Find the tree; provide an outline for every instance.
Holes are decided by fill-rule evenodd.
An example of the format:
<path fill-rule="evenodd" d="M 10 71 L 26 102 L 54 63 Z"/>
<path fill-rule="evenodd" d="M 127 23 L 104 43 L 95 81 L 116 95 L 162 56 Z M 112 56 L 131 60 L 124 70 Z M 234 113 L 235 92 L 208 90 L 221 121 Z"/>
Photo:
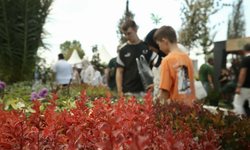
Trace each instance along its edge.
<path fill-rule="evenodd" d="M 117 32 L 116 30 L 117 34 L 117 35 L 119 39 L 120 44 L 122 44 L 126 42 L 127 41 L 124 35 L 123 36 L 122 26 L 125 21 L 129 19 L 133 19 L 132 20 L 134 19 L 134 15 L 129 9 L 129 0 L 127 0 L 126 5 L 126 9 L 123 16 L 122 17 L 119 21 L 118 28 Z"/>
<path fill-rule="evenodd" d="M 92 48 L 92 52 L 95 53 L 98 51 L 98 46 L 97 45 L 93 45 Z"/>
<path fill-rule="evenodd" d="M 156 25 L 157 26 L 160 22 L 161 24 L 162 17 L 159 17 L 159 16 L 152 13 L 151 14 L 151 20 L 154 22 L 152 23 Z"/>
<path fill-rule="evenodd" d="M 49 14 L 51 5 L 53 2 L 53 0 L 2 0 L 0 2 L 0 79 L 8 83 L 12 83 L 26 80 L 30 80 L 34 79 L 34 75 L 36 63 L 37 55 L 38 48 L 46 46 L 43 42 L 43 39 L 46 34 L 43 29 L 46 19 Z"/>
<path fill-rule="evenodd" d="M 81 43 L 79 41 L 73 40 L 73 42 L 67 41 L 66 41 L 62 44 L 60 44 L 60 48 L 62 53 L 64 54 L 65 58 L 65 60 L 68 60 L 71 56 L 74 50 L 77 50 L 77 52 L 79 56 L 82 59 L 83 58 L 85 54 L 83 48 L 82 50 Z"/>
<path fill-rule="evenodd" d="M 232 13 L 229 17 L 228 24 L 227 38 L 230 39 L 240 38 L 245 37 L 246 28 L 245 27 L 245 19 L 243 5 L 243 0 L 237 0 L 237 2 L 235 3 L 233 3 L 233 9 Z"/>
<path fill-rule="evenodd" d="M 104 74 L 105 66 L 104 64 L 101 64 L 101 60 L 99 56 L 100 54 L 96 51 L 98 51 L 98 47 L 99 46 L 96 45 L 92 46 L 92 52 L 94 53 L 92 57 L 91 64 L 97 67 L 95 68 L 102 73 L 100 74 Z"/>
<path fill-rule="evenodd" d="M 208 25 L 209 20 L 210 16 L 211 16 L 218 12 L 220 8 L 219 7 L 215 7 L 214 4 L 215 1 L 213 0 L 206 0 L 202 2 L 201 3 L 202 7 L 200 7 L 204 9 L 204 11 L 201 11 L 201 28 L 200 33 L 198 37 L 199 38 L 198 41 L 201 47 L 202 47 L 203 53 L 205 56 L 213 51 L 208 52 L 208 48 L 212 45 L 215 37 L 217 33 L 218 32 L 213 32 L 212 29 L 215 29 L 216 25 L 211 28 Z M 217 4 L 218 6 L 220 5 L 218 4 Z"/>
<path fill-rule="evenodd" d="M 203 53 L 206 54 L 208 53 L 208 48 L 213 42 L 213 40 L 216 34 L 216 32 L 212 33 L 212 29 L 214 29 L 215 25 L 213 28 L 208 27 L 209 17 L 216 13 L 224 6 L 228 6 L 228 4 L 225 4 L 221 5 L 220 0 L 185 0 L 185 3 L 182 4 L 181 13 L 182 11 L 182 29 L 178 32 L 179 36 L 179 42 L 188 47 L 188 52 L 192 48 L 199 45 L 203 47 Z"/>

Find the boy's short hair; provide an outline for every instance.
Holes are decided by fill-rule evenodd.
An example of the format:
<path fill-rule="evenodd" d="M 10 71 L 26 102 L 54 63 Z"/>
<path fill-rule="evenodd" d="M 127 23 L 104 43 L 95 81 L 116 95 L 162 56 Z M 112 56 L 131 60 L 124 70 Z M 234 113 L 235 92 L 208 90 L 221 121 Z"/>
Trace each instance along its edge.
<path fill-rule="evenodd" d="M 128 20 L 126 20 L 122 25 L 122 31 L 127 31 L 129 27 L 130 27 L 135 30 L 137 27 L 136 23 L 134 23 L 136 22 L 130 19 Z"/>
<path fill-rule="evenodd" d="M 58 57 L 61 59 L 64 59 L 64 55 L 61 53 L 59 55 L 58 53 Z"/>
<path fill-rule="evenodd" d="M 250 43 L 249 43 L 245 45 L 244 48 L 245 51 L 250 51 Z"/>
<path fill-rule="evenodd" d="M 163 26 L 157 30 L 154 35 L 154 39 L 155 43 L 157 41 L 162 41 L 162 38 L 166 38 L 167 39 L 172 43 L 177 43 L 177 38 L 175 30 L 170 26 Z"/>

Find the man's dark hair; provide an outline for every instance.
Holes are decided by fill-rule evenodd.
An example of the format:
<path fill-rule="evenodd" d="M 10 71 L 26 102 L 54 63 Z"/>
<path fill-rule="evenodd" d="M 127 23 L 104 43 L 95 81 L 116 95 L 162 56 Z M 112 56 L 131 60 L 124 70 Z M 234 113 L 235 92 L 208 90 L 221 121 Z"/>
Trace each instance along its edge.
<path fill-rule="evenodd" d="M 122 31 L 127 31 L 129 27 L 130 27 L 135 30 L 137 27 L 136 23 L 134 23 L 136 22 L 130 19 L 128 20 L 126 20 L 122 25 Z"/>
<path fill-rule="evenodd" d="M 64 59 L 64 55 L 61 53 L 58 55 L 59 59 Z"/>
<path fill-rule="evenodd" d="M 214 59 L 213 58 L 209 58 L 208 61 L 208 63 L 212 62 Z"/>
<path fill-rule="evenodd" d="M 245 45 L 244 48 L 245 51 L 250 51 L 250 43 L 249 43 Z"/>
<path fill-rule="evenodd" d="M 165 38 L 169 40 L 171 44 L 172 43 L 177 43 L 177 38 L 175 30 L 170 26 L 163 26 L 157 30 L 154 35 L 154 39 L 155 43 L 157 41 L 162 41 L 163 38 Z"/>

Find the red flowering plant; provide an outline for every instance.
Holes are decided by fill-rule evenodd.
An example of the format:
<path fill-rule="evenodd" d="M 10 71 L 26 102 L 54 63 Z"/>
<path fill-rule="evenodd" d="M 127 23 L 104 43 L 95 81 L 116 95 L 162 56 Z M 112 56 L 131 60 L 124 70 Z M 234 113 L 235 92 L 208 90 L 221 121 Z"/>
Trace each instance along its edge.
<path fill-rule="evenodd" d="M 182 124 L 186 124 L 190 130 L 191 128 L 194 137 L 198 138 L 200 142 L 204 140 L 201 139 L 205 137 L 210 140 L 213 135 L 208 133 L 215 133 L 220 136 L 218 140 L 217 138 L 217 143 L 213 143 L 216 145 L 224 149 L 250 149 L 250 131 L 249 129 L 250 125 L 250 121 L 243 116 L 242 115 L 242 120 L 240 117 L 229 111 L 228 110 L 228 115 L 224 115 L 224 112 L 218 109 L 217 108 L 217 113 L 214 114 L 209 112 L 208 110 L 204 109 L 202 105 L 197 103 L 191 107 L 177 101 L 173 101 L 169 104 L 161 104 L 158 100 L 154 106 L 155 111 L 155 115 L 159 123 L 160 122 L 166 119 L 168 120 L 163 123 L 172 125 L 174 130 L 179 130 L 186 131 Z M 160 125 L 161 127 L 164 125 Z"/>
<path fill-rule="evenodd" d="M 58 95 L 53 93 L 53 99 L 49 100 L 51 104 L 46 104 L 46 110 L 40 110 L 41 103 L 36 100 L 32 101 L 34 104 L 32 109 L 36 111 L 29 116 L 27 116 L 21 111 L 12 110 L 10 113 L 0 108 L 0 149 L 50 149 L 91 149 L 114 150 L 127 149 L 136 150 L 149 150 L 153 149 L 172 150 L 190 150 L 194 149 L 205 150 L 209 150 L 224 149 L 221 145 L 223 135 L 227 133 L 218 127 L 218 130 L 212 125 L 207 128 L 203 124 L 199 125 L 199 119 L 196 117 L 207 111 L 199 107 L 188 108 L 182 104 L 178 104 L 170 103 L 168 108 L 172 111 L 172 116 L 167 108 L 164 108 L 168 106 L 154 104 L 150 93 L 146 94 L 144 103 L 137 103 L 136 98 L 126 99 L 122 94 L 116 105 L 112 104 L 108 93 L 106 98 L 102 97 L 93 101 L 93 107 L 89 108 L 85 104 L 88 98 L 83 90 L 80 97 L 76 102 L 76 108 L 69 109 L 65 109 L 61 112 L 56 110 Z M 186 119 L 188 115 L 194 120 L 189 122 Z M 241 140 L 247 143 L 243 136 Z M 179 107 L 173 111 L 174 106 Z M 199 126 L 204 129 L 198 130 Z M 197 108 L 197 113 L 193 114 Z"/>

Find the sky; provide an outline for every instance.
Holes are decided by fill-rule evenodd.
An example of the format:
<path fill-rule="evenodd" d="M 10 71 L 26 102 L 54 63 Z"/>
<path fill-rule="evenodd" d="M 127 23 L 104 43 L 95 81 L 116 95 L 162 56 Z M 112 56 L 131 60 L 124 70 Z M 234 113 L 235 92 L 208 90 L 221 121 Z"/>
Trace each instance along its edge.
<path fill-rule="evenodd" d="M 126 0 L 55 0 L 52 6 L 50 14 L 47 19 L 44 29 L 49 33 L 44 41 L 48 46 L 50 50 L 42 53 L 42 57 L 46 58 L 48 64 L 54 64 L 57 60 L 57 56 L 60 52 L 60 45 L 66 41 L 79 40 L 87 57 L 90 61 L 92 57 L 92 46 L 96 44 L 99 45 L 103 44 L 112 57 L 116 57 L 116 48 L 119 43 L 119 40 L 116 33 L 117 27 L 119 20 L 123 15 L 126 7 Z M 163 25 L 171 25 L 177 32 L 181 27 L 181 16 L 180 8 L 184 0 L 129 0 L 129 8 L 135 15 L 135 21 L 139 27 L 138 32 L 139 39 L 143 39 L 149 31 L 156 27 L 160 27 Z M 211 27 L 221 21 L 220 25 L 214 30 L 218 32 L 214 40 L 215 41 L 221 41 L 226 40 L 227 27 L 228 15 L 232 12 L 232 7 L 225 7 L 210 18 Z M 199 47 L 194 50 L 191 50 L 190 59 L 198 59 L 198 66 L 204 63 L 204 56 L 202 55 L 196 56 L 194 51 L 199 51 Z M 163 18 L 159 25 L 155 26 L 151 18 L 151 13 Z M 246 37 L 250 36 L 250 17 L 246 17 Z M 244 0 L 245 15 L 250 13 L 250 0 Z M 223 0 L 224 3 L 232 3 L 234 0 Z"/>

